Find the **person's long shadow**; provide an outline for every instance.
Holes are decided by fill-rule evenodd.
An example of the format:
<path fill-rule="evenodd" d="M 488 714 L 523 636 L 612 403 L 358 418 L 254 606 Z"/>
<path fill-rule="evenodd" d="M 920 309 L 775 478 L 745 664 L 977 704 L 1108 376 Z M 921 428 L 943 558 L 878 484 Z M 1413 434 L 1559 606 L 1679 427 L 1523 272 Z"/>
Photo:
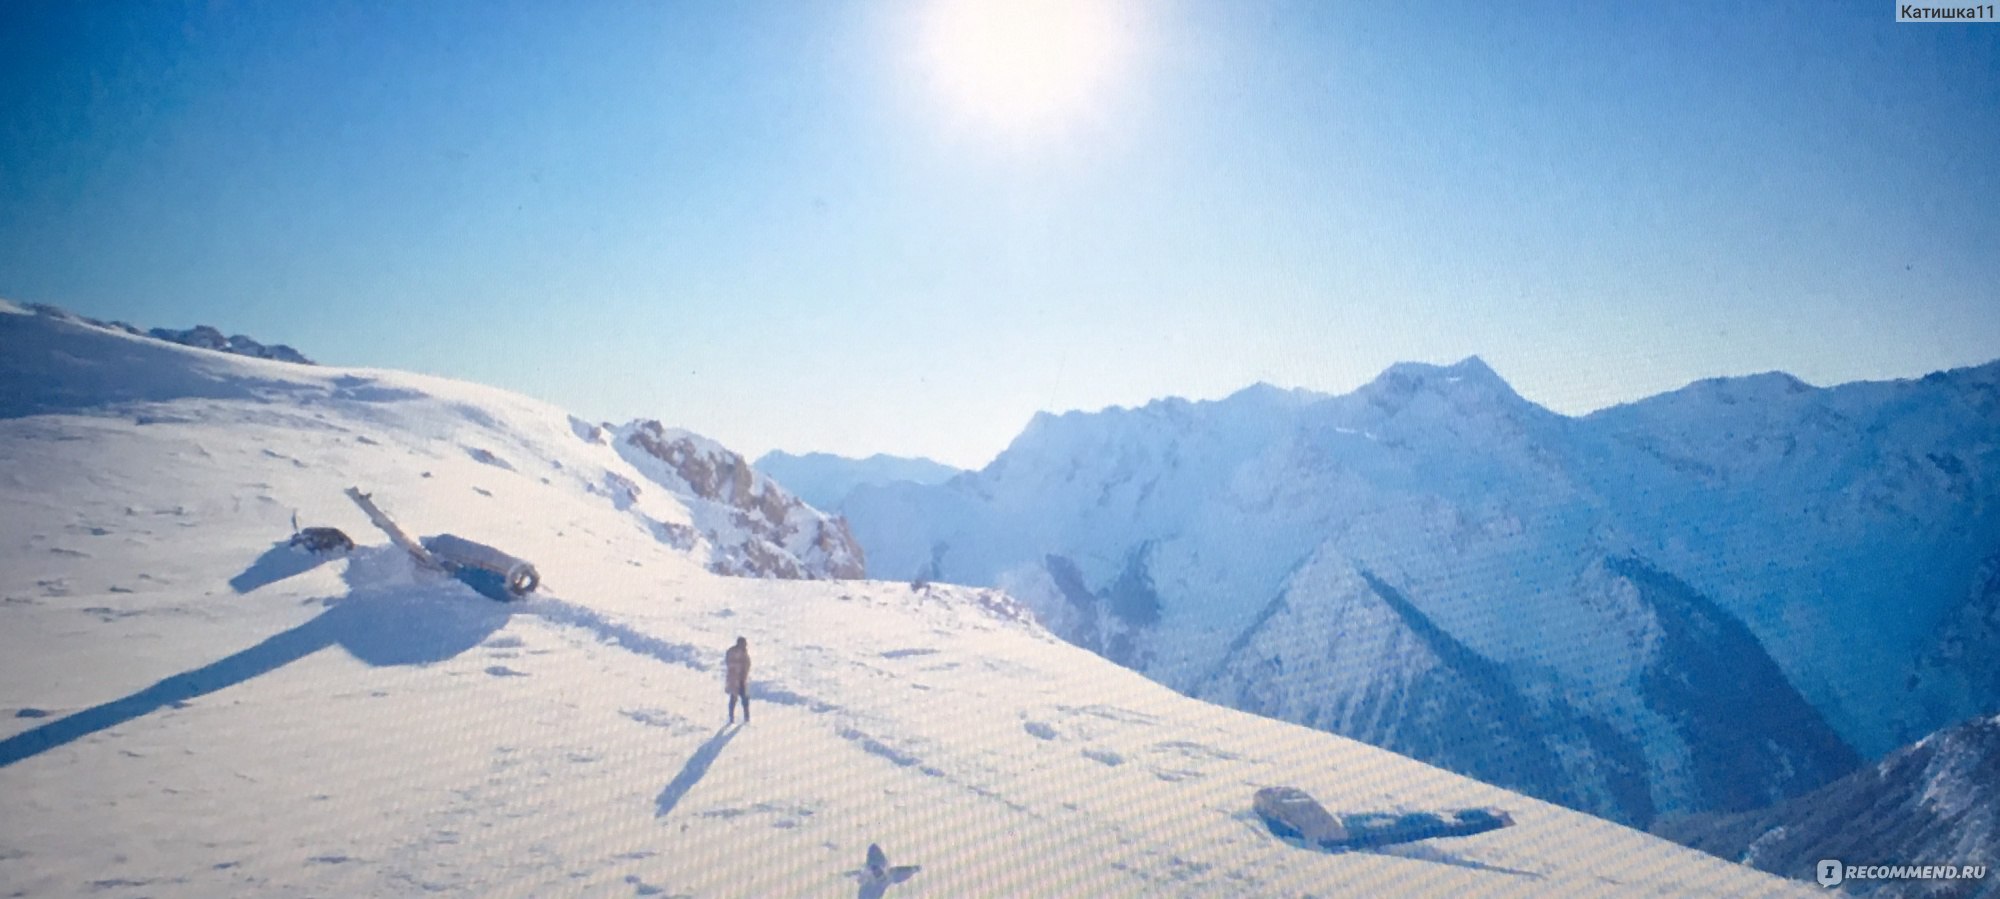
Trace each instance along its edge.
<path fill-rule="evenodd" d="M 507 605 L 479 598 L 448 582 L 356 590 L 330 602 L 326 610 L 308 621 L 213 663 L 165 678 L 140 691 L 64 717 L 0 741 L 0 767 L 5 767 L 153 712 L 253 679 L 330 646 L 338 645 L 369 666 L 421 665 L 449 659 L 480 643 L 505 623 L 511 613 Z M 361 558 L 349 566 L 349 580 L 354 583 L 357 571 L 379 572 L 381 559 Z"/>
<path fill-rule="evenodd" d="M 726 724 L 693 753 L 682 769 L 663 789 L 656 801 L 656 818 L 664 818 L 705 775 L 709 768 L 729 741 L 742 729 L 740 725 L 730 725 Z"/>
<path fill-rule="evenodd" d="M 1505 874 L 1539 880 L 1545 877 L 1540 873 L 1475 860 L 1420 844 L 1401 844 L 1366 850 L 1377 854 L 1495 873 Z"/>

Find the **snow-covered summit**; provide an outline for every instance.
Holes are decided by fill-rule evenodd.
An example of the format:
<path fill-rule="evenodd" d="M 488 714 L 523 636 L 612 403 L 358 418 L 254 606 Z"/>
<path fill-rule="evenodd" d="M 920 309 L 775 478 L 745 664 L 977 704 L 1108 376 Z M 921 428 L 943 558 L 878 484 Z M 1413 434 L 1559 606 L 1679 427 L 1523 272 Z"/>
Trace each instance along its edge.
<path fill-rule="evenodd" d="M 1982 564 L 2000 550 L 2000 400 L 1991 365 L 1902 381 L 1815 388 L 1781 374 L 1717 380 L 1583 417 L 1566 417 L 1523 399 L 1475 357 L 1447 366 L 1402 363 L 1353 393 L 1292 403 L 1258 402 L 1256 392 L 1209 404 L 1167 399 L 1136 408 L 1040 417 L 991 466 L 939 486 L 856 491 L 845 509 L 878 577 L 924 576 L 1007 587 L 1063 635 L 1183 691 L 1354 736 L 1629 821 L 1694 809 L 1745 808 L 1813 788 L 1890 748 L 2000 702 L 1976 645 L 1991 592 Z M 1519 723 L 1540 742 L 1532 753 L 1492 754 L 1454 749 L 1436 711 L 1440 694 Z M 1406 600 L 1406 615 L 1358 576 L 1363 571 Z M 1365 622 L 1370 638 L 1349 640 L 1340 628 Z M 1755 707 L 1757 695 L 1773 696 L 1783 716 Z M 1465 648 L 1393 654 L 1397 646 Z M 1428 627 L 1451 640 L 1419 639 Z"/>
<path fill-rule="evenodd" d="M 1391 365 L 1373 380 L 1357 390 L 1356 394 L 1380 406 L 1388 407 L 1405 402 L 1419 393 L 1432 393 L 1444 396 L 1460 404 L 1483 402 L 1525 402 L 1500 375 L 1478 356 L 1470 356 L 1449 366 L 1414 362 L 1402 362 Z"/>

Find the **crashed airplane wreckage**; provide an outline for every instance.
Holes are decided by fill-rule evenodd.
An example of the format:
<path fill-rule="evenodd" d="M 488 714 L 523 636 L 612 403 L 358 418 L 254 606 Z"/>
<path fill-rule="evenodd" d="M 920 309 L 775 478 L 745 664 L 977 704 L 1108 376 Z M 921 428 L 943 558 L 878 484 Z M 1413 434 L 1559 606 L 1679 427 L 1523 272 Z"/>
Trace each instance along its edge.
<path fill-rule="evenodd" d="M 1360 812 L 1335 815 L 1304 791 L 1293 787 L 1279 786 L 1257 790 L 1252 807 L 1277 837 L 1302 840 L 1307 846 L 1329 851 L 1364 849 L 1437 838 L 1469 836 L 1514 825 L 1511 815 L 1501 809 L 1477 808 L 1398 812 Z"/>
<path fill-rule="evenodd" d="M 522 598 L 534 592 L 540 585 L 540 575 L 532 564 L 491 546 L 451 534 L 440 534 L 424 538 L 421 542 L 413 539 L 375 504 L 370 496 L 351 486 L 346 493 L 393 543 L 411 555 L 420 567 L 453 575 L 488 597 L 504 601 Z"/>

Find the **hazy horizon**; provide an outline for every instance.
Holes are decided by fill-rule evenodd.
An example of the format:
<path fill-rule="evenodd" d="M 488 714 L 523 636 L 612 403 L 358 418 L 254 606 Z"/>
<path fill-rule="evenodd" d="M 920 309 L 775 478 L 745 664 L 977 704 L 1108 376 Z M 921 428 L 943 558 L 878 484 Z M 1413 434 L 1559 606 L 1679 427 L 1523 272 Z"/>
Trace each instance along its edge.
<path fill-rule="evenodd" d="M 1887 5 L 1484 6 L 1345 10 L 1317 4 L 1028 0 L 1019 19 L 964 1 L 686 7 L 638 3 L 193 6 L 145 2 L 16 4 L 0 41 L 0 97 L 12 111 L 0 149 L 0 296 L 153 327 L 213 324 L 335 364 L 423 371 L 518 390 L 597 420 L 657 418 L 740 450 L 917 456 L 978 468 L 1037 413 L 1222 397 L 1257 382 L 1343 394 L 1401 361 L 1447 364 L 1477 354 L 1529 400 L 1574 415 L 1718 377 L 1782 370 L 1816 385 L 1915 376 L 2000 359 L 2000 174 L 1987 164 L 2000 137 L 2000 28 L 1898 24 Z"/>
<path fill-rule="evenodd" d="M 774 452 L 798 459 L 817 457 L 837 457 L 853 461 L 910 460 L 946 465 L 958 469 L 976 471 L 991 463 L 1037 415 L 1093 414 L 1115 410 L 1130 410 L 1169 400 L 1212 403 L 1261 386 L 1287 391 L 1304 391 L 1328 397 L 1344 395 L 1386 373 L 1386 369 L 1339 391 L 1307 385 L 1274 384 L 1268 381 L 1254 381 L 1212 396 L 1159 395 L 1132 402 L 1103 404 L 1098 406 L 1034 410 L 1005 441 L 974 461 L 962 463 L 920 454 L 874 451 L 863 453 L 844 453 L 818 448 L 798 448 L 778 446 L 742 446 L 722 441 L 727 448 L 754 462 Z M 1555 408 L 1524 392 L 1502 371 L 1493 372 L 1529 402 L 1568 417 L 1582 417 L 1601 410 L 1679 390 L 1703 380 L 1776 374 L 1798 377 L 1795 373 L 1774 369 L 1730 375 L 1707 375 L 1663 390 L 1586 409 L 1568 411 Z M 2000 363 L 2000 355 L 1990 360 L 1897 375 L 1823 383 L 1798 379 L 1817 389 L 1864 381 L 1916 379 L 1933 372 L 1971 368 Z M 685 429 L 711 438 L 715 435 L 689 424 L 643 413 L 619 416 L 583 416 L 596 423 L 619 425 L 635 420 L 659 420 L 667 427 Z M 241 333 L 213 322 L 188 323 L 162 326 L 140 322 L 126 322 L 143 330 L 158 326 L 180 331 L 199 325 L 212 325 L 226 334 Z M 1485 363 L 1484 358 L 1477 355 L 1441 363 L 1402 359 L 1390 366 L 1412 363 L 1447 367 L 1475 358 Z M 314 358 L 315 364 L 336 367 L 352 367 L 340 361 Z M 66 310 L 102 320 L 84 310 Z M 310 357 L 309 348 L 292 347 Z M 261 340 L 257 334 L 244 335 Z"/>

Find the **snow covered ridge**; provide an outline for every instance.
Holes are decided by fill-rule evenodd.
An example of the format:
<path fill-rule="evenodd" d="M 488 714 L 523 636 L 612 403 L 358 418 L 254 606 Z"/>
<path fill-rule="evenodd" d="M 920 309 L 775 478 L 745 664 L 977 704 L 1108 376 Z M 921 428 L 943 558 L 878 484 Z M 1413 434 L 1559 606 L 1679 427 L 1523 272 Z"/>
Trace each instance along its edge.
<path fill-rule="evenodd" d="M 859 487 L 842 508 L 869 555 L 871 574 L 1001 586 L 1031 605 L 1059 635 L 1189 694 L 1355 737 L 1535 795 L 1641 825 L 1662 813 L 1751 809 L 1813 789 L 1927 732 L 2000 705 L 1994 611 L 2000 604 L 2000 362 L 1902 381 L 1815 388 L 1783 374 L 1717 379 L 1577 419 L 1523 399 L 1476 357 L 1448 366 L 1401 363 L 1350 395 L 1324 396 L 1257 386 L 1220 401 L 1161 400 L 1138 408 L 1038 416 L 990 466 L 937 486 Z M 1462 728 L 1507 734 L 1502 742 L 1464 741 Z"/>
<path fill-rule="evenodd" d="M 469 496 L 489 505 L 503 479 L 578 490 L 625 515 L 632 526 L 718 573 L 752 577 L 837 578 L 861 576 L 861 556 L 841 523 L 801 504 L 716 443 L 673 431 L 679 468 L 545 404 L 489 388 L 439 378 L 373 370 L 302 366 L 200 352 L 63 315 L 43 314 L 8 304 L 0 310 L 0 417 L 50 413 L 124 416 L 147 424 L 187 418 L 189 404 L 216 404 L 216 415 L 254 420 L 286 420 L 315 430 L 342 416 L 378 424 L 388 436 L 352 429 L 355 441 L 409 440 L 411 462 L 420 472 L 467 460 L 484 476 Z M 665 434 L 656 424 L 627 426 L 620 436 Z M 384 493 L 383 501 L 395 509 L 399 498 Z"/>
<path fill-rule="evenodd" d="M 0 314 L 0 804 L 0 893 L 12 896 L 879 896 L 1376 896 L 1811 895 L 1794 883 L 1332 735 L 1195 701 L 1052 637 L 1002 591 L 943 585 L 719 577 L 691 504 L 626 461 L 605 430 L 506 391 L 405 373 L 305 367 L 211 353 L 30 315 Z M 1497 807 L 1515 824 L 1489 833 L 1363 851 L 1323 852 L 1277 836 L 1252 809 L 1259 788 L 1296 786 L 1341 814 Z M 417 572 L 341 491 L 359 484 L 415 534 L 459 533 L 536 563 L 543 589 L 516 603 L 491 602 L 459 582 Z M 749 642 L 755 724 L 726 728 L 721 656 L 739 635 Z M 361 544 L 345 556 L 314 556 L 286 546 L 294 511 L 304 525 L 338 527 Z"/>
<path fill-rule="evenodd" d="M 244 335 L 225 336 L 216 328 L 200 324 L 190 329 L 178 330 L 158 327 L 146 330 L 122 321 L 104 321 L 80 315 L 52 305 L 36 303 L 21 308 L 36 315 L 117 331 L 140 337 L 149 337 L 182 345 L 251 357 L 307 365 L 317 364 L 291 347 L 283 344 L 264 344 Z"/>
<path fill-rule="evenodd" d="M 618 453 L 649 478 L 687 500 L 699 526 L 714 544 L 730 547 L 710 567 L 719 573 L 790 578 L 861 578 L 865 570 L 864 556 L 843 519 L 815 510 L 757 470 L 740 455 L 707 438 L 652 421 L 636 421 L 611 431 Z"/>
<path fill-rule="evenodd" d="M 1855 881 L 1844 885 L 1848 890 L 1876 895 L 1993 895 L 2000 890 L 2000 877 L 1990 870 L 2000 853 L 2000 715 L 1955 724 L 1891 754 L 1878 763 L 1807 794 L 1766 809 L 1735 815 L 1699 815 L 1661 820 L 1652 832 L 1712 854 L 1784 876 L 1812 882 L 1818 861 L 1831 858 L 1850 864 L 1983 864 L 1990 867 L 1985 881 L 1960 894 L 1966 883 L 1898 883 Z"/>

